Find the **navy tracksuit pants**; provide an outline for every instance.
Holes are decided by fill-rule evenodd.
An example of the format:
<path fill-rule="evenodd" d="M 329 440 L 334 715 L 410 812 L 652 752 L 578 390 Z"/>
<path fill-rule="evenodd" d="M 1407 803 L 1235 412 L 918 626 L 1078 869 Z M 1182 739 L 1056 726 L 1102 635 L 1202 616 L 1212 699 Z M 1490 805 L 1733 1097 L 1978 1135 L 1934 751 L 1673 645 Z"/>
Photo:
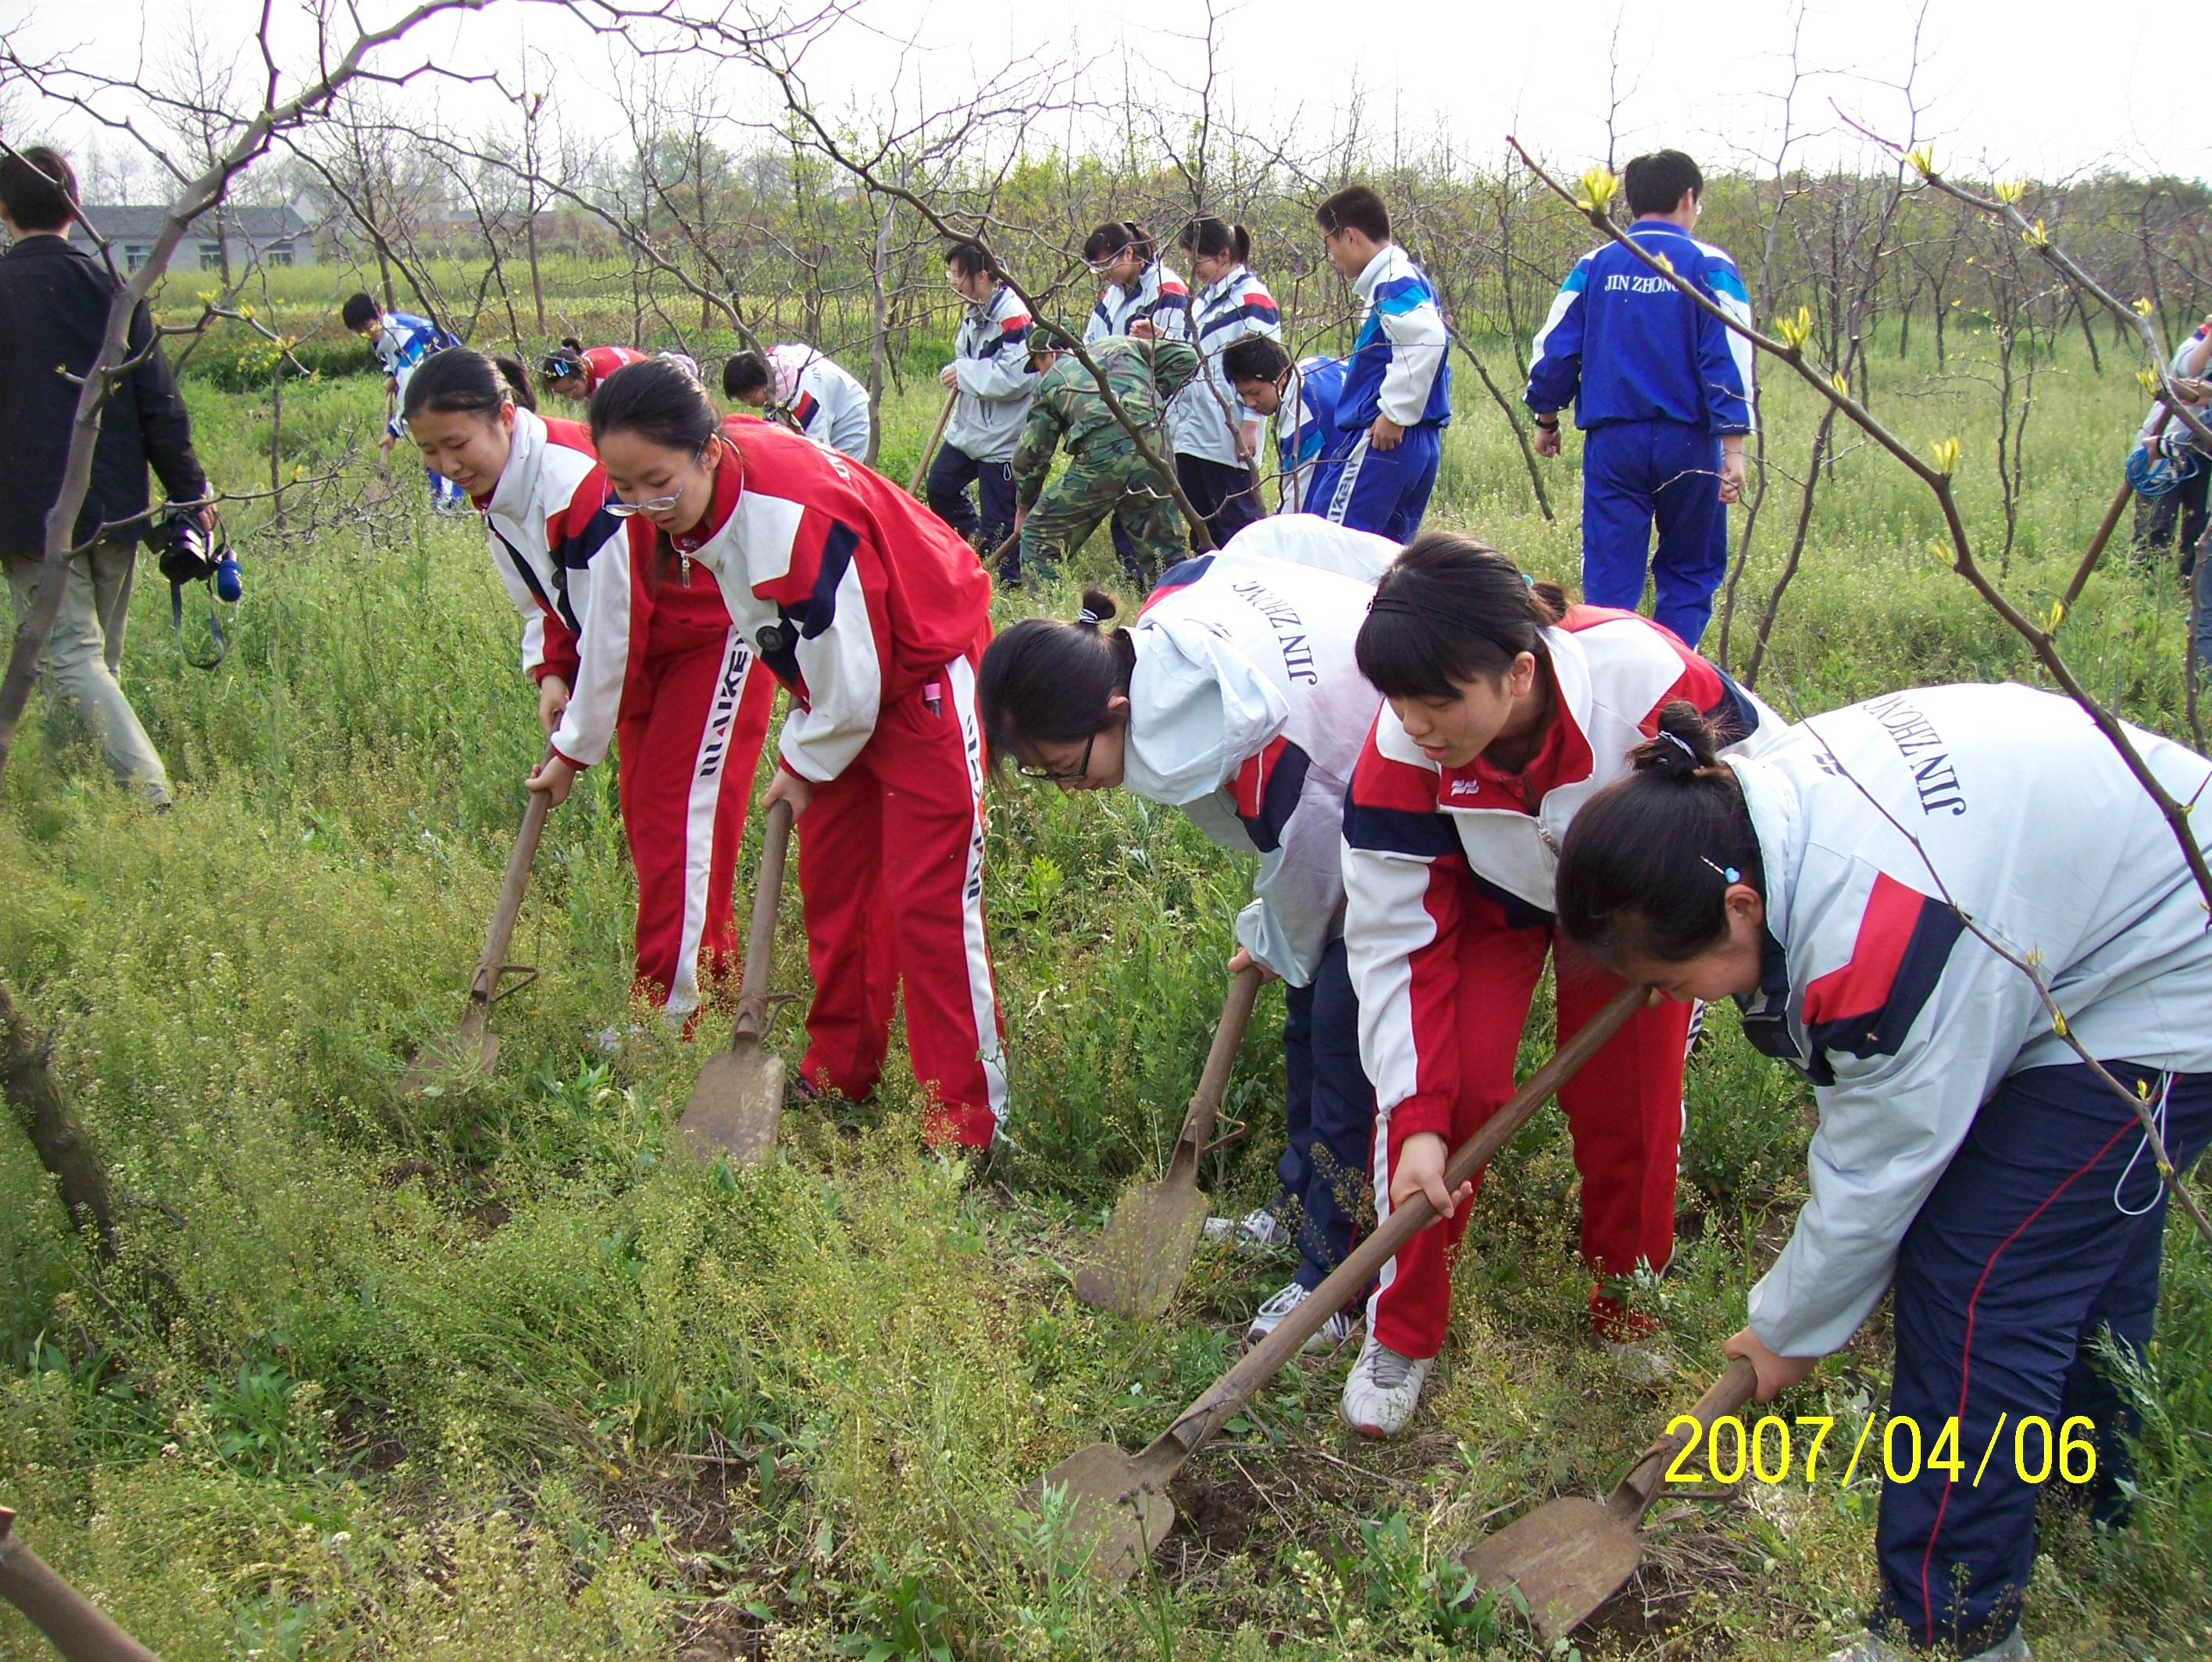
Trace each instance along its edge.
<path fill-rule="evenodd" d="M 1368 1189 L 1376 1112 L 1374 1091 L 1364 1071 L 1359 1055 L 1358 1005 L 1349 976 L 1346 945 L 1340 937 L 1328 945 L 1311 986 L 1286 989 L 1285 1049 L 1287 1146 L 1277 1167 L 1279 1187 L 1275 1209 L 1292 1227 L 1301 1257 L 1295 1279 L 1311 1291 L 1350 1253 L 1358 1209 Z"/>
<path fill-rule="evenodd" d="M 1656 585 L 1654 618 L 1695 650 L 1710 619 L 1714 593 L 1724 575 L 1728 548 L 1726 511 L 1717 494 L 1722 452 L 1720 440 L 1699 427 L 1664 420 L 1607 422 L 1587 430 L 1583 447 L 1583 597 L 1589 604 L 1633 611 L 1641 604 L 1648 564 Z M 1658 547 L 1651 549 L 1655 521 Z"/>
<path fill-rule="evenodd" d="M 1882 1604 L 1872 1623 L 1917 1647 L 1944 1642 L 1966 1655 L 2002 1642 L 2015 1625 L 2033 1562 L 2037 1502 L 2046 1487 L 2074 1488 L 2061 1477 L 2058 1444 L 2067 1417 L 2086 1416 L 2094 1427 L 2096 1480 L 2080 1492 L 2106 1517 L 2117 1514 L 2134 1415 L 2092 1351 L 2099 1331 L 2137 1351 L 2150 1340 L 2167 1198 L 2135 1114 L 2081 1065 L 2032 1069 L 2009 1077 L 1986 1105 L 1902 1240 L 1894 1280 L 1895 1367 L 1889 1417 L 1913 1416 L 1923 1453 L 1932 1451 L 1946 1422 L 1957 1416 L 1958 1476 L 1923 1465 L 1912 1483 L 1884 1482 L 1877 1532 Z M 2162 1112 L 2167 1149 L 2182 1172 L 2212 1139 L 2212 1076 L 2172 1076 L 2116 1061 L 2107 1070 L 2130 1090 L 2142 1082 Z M 2041 1416 L 2050 1428 L 2051 1469 L 2043 1485 L 2025 1481 L 2043 1465 L 2044 1439 L 2027 1417 Z M 1910 1439 L 1896 1435 L 1897 1464 L 1909 1466 Z M 1870 1440 L 1864 1458 L 1881 1471 L 1881 1452 Z"/>
<path fill-rule="evenodd" d="M 1441 452 L 1441 426 L 1422 425 L 1405 429 L 1398 445 L 1388 452 L 1374 450 L 1365 430 L 1359 431 L 1341 456 L 1318 464 L 1303 497 L 1310 510 L 1348 528 L 1374 532 L 1403 544 L 1418 536 L 1437 477 Z"/>
<path fill-rule="evenodd" d="M 928 507 L 964 539 L 977 546 L 979 554 L 988 558 L 1011 534 L 1016 510 L 1016 494 L 1010 462 L 985 462 L 950 444 L 943 444 L 933 459 L 924 487 Z M 997 573 L 1001 581 L 1018 579 L 1018 549 L 1013 549 L 1001 559 Z M 968 493 L 971 482 L 980 500 L 981 513 Z"/>

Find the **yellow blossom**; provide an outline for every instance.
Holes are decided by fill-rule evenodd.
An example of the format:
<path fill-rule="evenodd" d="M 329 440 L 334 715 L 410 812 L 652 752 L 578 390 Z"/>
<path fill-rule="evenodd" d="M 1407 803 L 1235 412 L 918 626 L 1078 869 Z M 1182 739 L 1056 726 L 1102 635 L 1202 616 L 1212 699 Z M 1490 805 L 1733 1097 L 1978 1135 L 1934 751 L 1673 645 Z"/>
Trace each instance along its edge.
<path fill-rule="evenodd" d="M 1620 179 L 1603 166 L 1591 167 L 1583 174 L 1580 181 L 1583 193 L 1576 204 L 1585 212 L 1600 213 L 1606 211 L 1619 189 Z"/>
<path fill-rule="evenodd" d="M 1936 470 L 1948 478 L 1954 473 L 1960 449 L 1960 440 L 1955 437 L 1935 443 L 1931 451 Z"/>

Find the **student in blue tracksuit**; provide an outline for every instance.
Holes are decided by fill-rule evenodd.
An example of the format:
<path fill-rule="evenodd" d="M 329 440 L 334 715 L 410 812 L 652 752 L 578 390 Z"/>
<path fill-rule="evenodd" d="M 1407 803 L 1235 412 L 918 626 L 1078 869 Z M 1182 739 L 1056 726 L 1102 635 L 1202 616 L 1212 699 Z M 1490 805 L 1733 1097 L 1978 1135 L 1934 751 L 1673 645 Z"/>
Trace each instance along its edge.
<path fill-rule="evenodd" d="M 1223 370 L 1247 409 L 1273 422 L 1279 470 L 1279 513 L 1315 512 L 1310 483 L 1324 463 L 1332 459 L 1336 436 L 1336 413 L 1347 368 L 1343 360 L 1316 355 L 1293 362 L 1279 341 L 1263 337 L 1249 337 L 1230 346 L 1222 355 Z"/>
<path fill-rule="evenodd" d="M 461 343 L 459 337 L 427 318 L 381 307 L 367 292 L 357 292 L 344 301 L 340 316 L 347 330 L 370 340 L 374 352 L 386 377 L 391 412 L 379 447 L 388 453 L 399 439 L 408 436 L 407 424 L 402 413 L 408 384 L 420 363 L 439 350 Z M 459 487 L 434 470 L 424 470 L 434 507 L 459 512 L 466 504 Z"/>
<path fill-rule="evenodd" d="M 1331 265 L 1353 286 L 1367 310 L 1348 361 L 1336 412 L 1334 460 L 1317 471 L 1307 497 L 1312 509 L 1346 526 L 1377 532 L 1403 544 L 1417 536 L 1437 475 L 1442 430 L 1450 421 L 1449 337 L 1431 285 L 1391 238 L 1389 212 L 1379 195 L 1366 186 L 1355 185 L 1327 198 L 1316 211 Z"/>
<path fill-rule="evenodd" d="M 1744 440 L 1752 427 L 1752 347 L 1627 249 L 1609 242 L 1582 258 L 1566 278 L 1535 341 L 1525 400 L 1536 419 L 1540 454 L 1559 453 L 1559 410 L 1573 401 L 1583 448 L 1583 587 L 1586 604 L 1634 610 L 1641 602 L 1648 562 L 1657 589 L 1654 617 L 1694 650 L 1707 624 L 1728 555 L 1726 508 L 1744 489 Z M 1691 236 L 1698 215 L 1703 175 L 1684 153 L 1665 149 L 1631 160 L 1623 175 L 1633 221 L 1627 234 L 1741 322 L 1750 322 L 1747 289 L 1727 252 Z"/>

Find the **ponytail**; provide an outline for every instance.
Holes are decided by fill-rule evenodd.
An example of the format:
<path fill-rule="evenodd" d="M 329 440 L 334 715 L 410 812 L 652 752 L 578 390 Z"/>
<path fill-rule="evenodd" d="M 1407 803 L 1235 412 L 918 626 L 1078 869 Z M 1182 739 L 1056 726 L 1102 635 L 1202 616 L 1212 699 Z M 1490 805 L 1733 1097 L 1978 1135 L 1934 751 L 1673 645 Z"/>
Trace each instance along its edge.
<path fill-rule="evenodd" d="M 1083 245 L 1082 258 L 1091 264 L 1109 261 L 1127 250 L 1143 266 L 1149 266 L 1158 256 L 1152 235 L 1136 221 L 1107 221 L 1096 226 Z"/>
<path fill-rule="evenodd" d="M 1187 252 L 1209 258 L 1231 258 L 1237 264 L 1249 264 L 1252 241 L 1248 229 L 1241 224 L 1229 224 L 1216 217 L 1207 216 L 1193 220 L 1185 226 L 1179 238 L 1179 246 Z"/>
<path fill-rule="evenodd" d="M 519 408 L 537 411 L 538 407 L 537 396 L 527 370 L 519 360 L 508 355 L 491 355 L 491 361 L 500 378 L 505 384 L 512 402 Z"/>
<path fill-rule="evenodd" d="M 1073 623 L 1041 618 L 1024 619 L 995 637 L 984 652 L 978 674 L 976 699 L 994 766 L 1035 751 L 1039 745 L 1078 743 L 1115 726 L 1117 719 L 1108 708 L 1113 697 L 1127 694 L 1134 664 L 1135 649 L 1125 629 L 1104 628 L 1119 614 L 1115 601 L 1102 590 L 1085 590 L 1078 619 Z"/>
<path fill-rule="evenodd" d="M 1455 700 L 1467 680 L 1502 676 L 1522 653 L 1547 657 L 1540 631 L 1559 622 L 1566 609 L 1565 596 L 1555 585 L 1528 579 L 1502 554 L 1469 537 L 1442 531 L 1426 533 L 1405 547 L 1380 581 L 1356 641 L 1356 658 L 1362 674 L 1385 696 Z"/>
<path fill-rule="evenodd" d="M 1560 930 L 1574 945 L 1616 963 L 1624 954 L 1666 963 L 1679 963 L 1713 949 L 1728 937 L 1725 891 L 1739 881 L 1765 895 L 1757 840 L 1737 776 L 1718 756 L 1719 734 L 1687 701 L 1674 701 L 1659 711 L 1655 735 L 1629 753 L 1634 771 L 1595 793 L 1573 817 L 1563 841 L 1556 876 L 1556 907 Z"/>

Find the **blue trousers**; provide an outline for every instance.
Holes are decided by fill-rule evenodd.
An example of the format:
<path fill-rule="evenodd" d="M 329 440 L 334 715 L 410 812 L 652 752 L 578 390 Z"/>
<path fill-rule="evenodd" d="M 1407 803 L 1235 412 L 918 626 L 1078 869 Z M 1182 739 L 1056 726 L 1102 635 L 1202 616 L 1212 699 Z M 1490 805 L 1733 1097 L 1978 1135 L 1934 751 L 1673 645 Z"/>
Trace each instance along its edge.
<path fill-rule="evenodd" d="M 425 468 L 425 473 L 433 506 L 441 510 L 466 507 L 460 487 L 434 470 Z"/>
<path fill-rule="evenodd" d="M 987 559 L 1010 534 L 1015 515 L 1015 488 L 1010 463 L 981 462 L 951 444 L 943 444 L 933 458 L 924 487 L 928 507 L 964 539 L 978 546 L 978 553 Z M 1009 549 L 1000 562 L 997 575 L 1003 580 L 1018 580 L 1018 549 Z M 975 486 L 981 513 L 968 493 L 971 483 Z"/>
<path fill-rule="evenodd" d="M 1311 1291 L 1350 1253 L 1358 1210 L 1368 1187 L 1376 1113 L 1374 1090 L 1364 1074 L 1359 1056 L 1358 1005 L 1350 979 L 1345 943 L 1340 938 L 1329 944 L 1311 986 L 1286 989 L 1285 1051 L 1287 1146 L 1279 1163 L 1277 1210 L 1293 1223 L 1301 1259 L 1295 1279 Z"/>
<path fill-rule="evenodd" d="M 1648 564 L 1656 585 L 1655 620 L 1696 649 L 1711 616 L 1713 595 L 1724 575 L 1728 548 L 1726 512 L 1717 495 L 1722 448 L 1718 438 L 1687 423 L 1656 420 L 1604 423 L 1586 431 L 1583 452 L 1583 596 L 1587 604 L 1634 611 L 1642 600 Z M 1650 546 L 1656 521 L 1658 547 Z"/>
<path fill-rule="evenodd" d="M 2010 1077 L 1988 1102 L 1901 1242 L 1894 1283 L 1895 1368 L 1889 1415 L 1917 1422 L 1924 1461 L 1913 1482 L 1884 1482 L 1876 1535 L 1882 1600 L 1872 1624 L 1912 1645 L 1950 1644 L 1967 1655 L 2003 1641 L 2015 1625 L 2033 1562 L 2037 1503 L 2045 1487 L 2065 1489 L 2057 1446 L 2067 1417 L 2086 1415 L 2095 1428 L 2096 1483 L 2076 1490 L 2107 1517 L 2117 1514 L 2134 1416 L 2091 1351 L 2099 1331 L 2138 1351 L 2151 1338 L 2166 1197 L 2135 1115 L 2082 1065 L 2037 1067 Z M 2142 1082 L 2164 1113 L 2167 1149 L 2183 1172 L 2212 1137 L 2212 1076 L 2170 1077 L 2117 1061 L 2106 1067 L 2129 1089 Z M 1924 1465 L 1947 1422 L 1957 1416 L 1958 1476 Z M 2025 1481 L 2042 1463 L 2043 1437 L 2022 1421 L 2036 1415 L 2051 1427 L 2051 1466 L 2045 1484 Z M 1909 1467 L 1910 1438 L 1896 1436 L 1897 1465 Z M 1881 1452 L 1870 1439 L 1863 1460 L 1881 1470 Z"/>
<path fill-rule="evenodd" d="M 1424 425 L 1406 429 L 1398 446 L 1386 452 L 1374 450 L 1364 430 L 1341 456 L 1318 464 L 1303 500 L 1328 519 L 1349 528 L 1377 533 L 1403 544 L 1418 536 L 1436 480 L 1441 448 L 1441 427 Z"/>

